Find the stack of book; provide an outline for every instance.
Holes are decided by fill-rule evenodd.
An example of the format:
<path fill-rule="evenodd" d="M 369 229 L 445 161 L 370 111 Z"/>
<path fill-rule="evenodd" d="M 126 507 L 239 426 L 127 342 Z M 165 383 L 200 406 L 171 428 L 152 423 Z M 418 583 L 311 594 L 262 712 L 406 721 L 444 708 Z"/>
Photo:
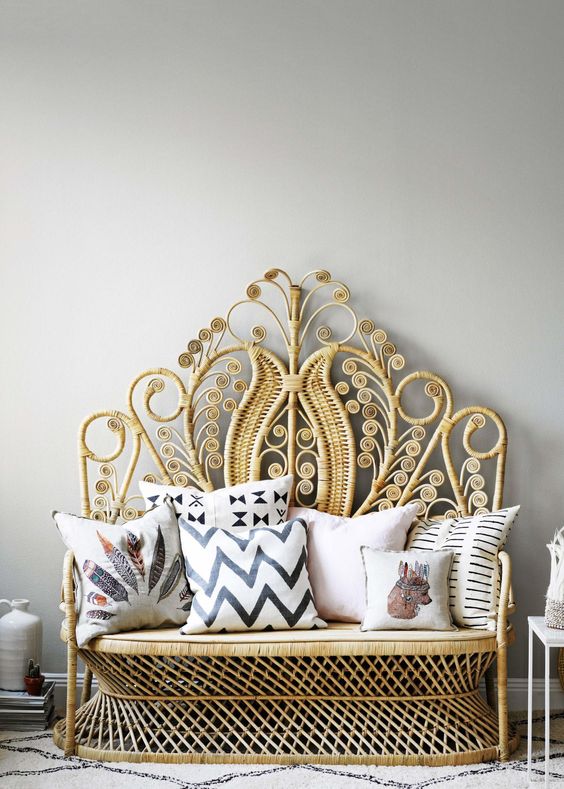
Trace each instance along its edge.
<path fill-rule="evenodd" d="M 45 729 L 51 724 L 54 714 L 54 682 L 44 683 L 41 696 L 31 696 L 25 691 L 14 691 L 0 690 L 0 729 L 28 731 Z"/>

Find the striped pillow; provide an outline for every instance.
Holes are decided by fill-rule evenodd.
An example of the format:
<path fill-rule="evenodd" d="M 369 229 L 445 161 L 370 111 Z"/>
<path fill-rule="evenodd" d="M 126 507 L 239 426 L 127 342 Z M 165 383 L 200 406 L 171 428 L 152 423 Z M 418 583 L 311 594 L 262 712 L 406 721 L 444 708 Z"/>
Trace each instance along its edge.
<path fill-rule="evenodd" d="M 406 550 L 426 550 L 449 549 L 455 553 L 450 579 L 449 601 L 453 620 L 458 626 L 464 627 L 494 629 L 499 601 L 499 584 L 498 553 L 503 547 L 519 510 L 517 506 L 489 513 L 440 521 L 415 521 L 408 536 Z"/>

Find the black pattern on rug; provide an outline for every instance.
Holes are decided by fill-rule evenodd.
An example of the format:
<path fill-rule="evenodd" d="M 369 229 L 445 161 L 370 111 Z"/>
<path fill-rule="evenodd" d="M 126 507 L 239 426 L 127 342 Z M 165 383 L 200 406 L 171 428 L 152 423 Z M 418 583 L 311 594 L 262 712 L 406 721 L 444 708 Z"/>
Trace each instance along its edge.
<path fill-rule="evenodd" d="M 33 744 L 43 741 L 51 745 L 52 735 L 49 731 L 36 734 L 15 736 L 0 741 L 0 751 L 40 757 L 50 763 L 42 769 L 16 769 L 0 771 L 0 785 L 7 784 L 8 779 L 41 776 L 55 776 L 86 769 L 94 770 L 101 775 L 131 776 L 136 778 L 136 786 L 142 786 L 149 781 L 182 789 L 212 789 L 216 787 L 227 786 L 234 781 L 245 779 L 250 787 L 262 778 L 265 787 L 270 786 L 269 777 L 301 771 L 320 777 L 348 779 L 358 785 L 385 787 L 392 789 L 427 789 L 431 787 L 454 783 L 464 778 L 475 778 L 477 787 L 482 777 L 513 771 L 519 774 L 527 774 L 526 756 L 503 763 L 493 762 L 454 768 L 437 768 L 448 771 L 438 775 L 433 773 L 435 768 L 419 768 L 425 772 L 425 777 L 415 781 L 397 780 L 389 776 L 361 774 L 346 766 L 318 765 L 274 765 L 249 767 L 242 765 L 238 771 L 233 771 L 233 765 L 225 765 L 226 771 L 222 775 L 198 780 L 186 780 L 186 778 L 149 772 L 143 764 L 135 765 L 135 769 L 123 764 L 82 759 L 78 757 L 65 758 L 59 750 L 53 753 Z M 564 758 L 564 740 L 551 738 L 551 760 Z M 544 775 L 544 755 L 536 754 L 533 759 L 532 772 L 538 776 Z M 521 730 L 522 738 L 526 739 L 526 718 L 513 721 Z M 564 780 L 564 771 L 551 769 L 551 780 Z M 564 711 L 550 715 L 551 720 L 564 720 Z M 543 716 L 533 718 L 533 723 L 538 724 L 545 722 Z M 184 769 L 206 766 L 183 764 Z M 533 741 L 542 741 L 543 737 L 533 736 Z M 151 768 L 155 770 L 159 766 L 151 764 Z"/>

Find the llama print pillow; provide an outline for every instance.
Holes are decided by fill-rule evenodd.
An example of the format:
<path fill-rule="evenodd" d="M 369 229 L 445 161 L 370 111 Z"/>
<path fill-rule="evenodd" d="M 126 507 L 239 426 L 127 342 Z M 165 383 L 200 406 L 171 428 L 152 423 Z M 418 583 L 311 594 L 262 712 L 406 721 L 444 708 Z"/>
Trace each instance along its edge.
<path fill-rule="evenodd" d="M 432 552 L 406 551 L 397 552 L 376 550 L 364 545 L 361 549 L 366 581 L 366 612 L 361 626 L 361 630 L 453 630 L 453 626 L 449 608 L 448 581 L 454 555 L 452 551 L 444 550 Z"/>

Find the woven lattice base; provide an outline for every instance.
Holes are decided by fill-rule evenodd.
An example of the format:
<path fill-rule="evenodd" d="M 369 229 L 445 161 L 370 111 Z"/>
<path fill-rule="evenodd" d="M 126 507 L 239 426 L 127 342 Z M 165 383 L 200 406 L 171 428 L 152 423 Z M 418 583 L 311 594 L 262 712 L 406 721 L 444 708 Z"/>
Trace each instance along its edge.
<path fill-rule="evenodd" d="M 498 718 L 478 692 L 478 683 L 495 656 L 494 652 L 453 655 L 246 656 L 170 657 L 85 652 L 80 654 L 99 679 L 100 692 L 76 712 L 76 753 L 81 756 L 105 760 L 173 762 L 321 762 L 436 765 L 470 763 L 499 758 Z M 66 725 L 62 720 L 55 729 L 55 743 L 63 748 Z M 517 748 L 517 736 L 511 733 L 510 750 Z"/>
<path fill-rule="evenodd" d="M 99 693 L 79 711 L 77 723 L 77 756 L 111 761 L 194 762 L 358 763 L 443 765 L 487 761 L 499 758 L 497 717 L 476 692 L 468 695 L 434 700 L 366 699 L 354 702 L 337 699 L 283 699 L 273 704 L 268 699 L 218 700 L 214 703 L 180 700 L 123 702 Z M 62 720 L 55 729 L 55 744 L 63 748 L 65 726 Z M 514 751 L 519 741 L 512 731 L 509 750 Z"/>

